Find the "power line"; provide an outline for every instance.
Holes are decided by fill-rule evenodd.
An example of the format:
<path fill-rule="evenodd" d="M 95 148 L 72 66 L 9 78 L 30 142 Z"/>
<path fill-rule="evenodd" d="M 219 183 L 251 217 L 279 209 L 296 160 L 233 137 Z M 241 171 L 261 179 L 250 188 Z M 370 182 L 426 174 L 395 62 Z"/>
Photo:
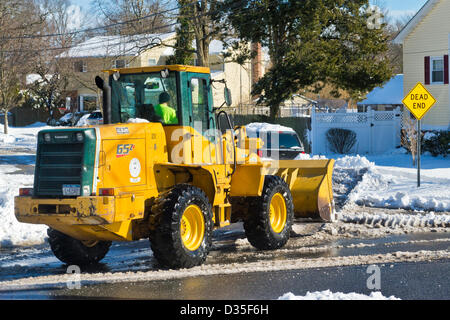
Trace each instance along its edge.
<path fill-rule="evenodd" d="M 94 50 L 108 47 L 103 40 L 98 40 L 100 41 L 88 43 L 84 42 L 74 45 L 55 47 L 48 47 L 33 49 L 11 50 L 0 50 L 1 53 L 20 53 L 31 52 L 54 51 L 61 51 L 74 49 L 82 47 L 87 47 L 87 50 Z M 84 32 L 89 32 L 86 30 L 103 30 L 115 26 L 122 25 L 136 21 L 147 19 L 150 17 L 190 6 L 196 3 L 192 3 L 185 6 L 170 9 L 143 17 L 101 27 L 78 30 L 70 33 L 39 35 L 32 36 L 37 38 L 50 37 L 60 35 L 66 35 Z M 131 43 L 136 43 L 136 38 L 132 37 L 145 36 L 145 32 L 152 32 L 174 26 L 178 24 L 178 21 L 173 23 L 152 28 L 147 31 L 143 30 L 143 33 L 137 34 L 123 35 L 124 38 L 130 38 L 126 41 L 121 41 L 110 46 L 111 47 L 117 47 Z M 218 10 L 210 12 L 206 12 L 192 17 L 190 18 L 199 18 L 219 12 Z M 146 49 L 149 45 L 154 44 L 154 46 L 161 45 L 150 42 L 148 45 L 138 46 L 131 48 L 127 52 L 137 48 Z M 124 50 L 122 56 L 126 56 L 127 55 Z M 245 24 L 254 22 L 248 20 Z M 176 49 L 176 46 L 169 46 L 172 47 Z M 151 34 L 155 36 L 159 34 Z M 152 39 L 154 40 L 158 38 L 156 37 Z M 91 46 L 97 44 L 99 46 Z M 238 12 L 243 10 L 241 8 Z M 240 0 L 236 0 L 236 3 Z"/>
<path fill-rule="evenodd" d="M 41 35 L 37 34 L 33 35 L 26 35 L 14 37 L 4 37 L 0 38 L 0 40 L 6 41 L 10 40 L 33 39 L 42 38 L 64 36 L 70 36 L 82 33 L 92 32 L 98 30 L 103 30 L 123 25 L 137 22 L 143 20 L 170 12 L 189 6 L 193 5 L 195 3 L 191 3 L 182 7 L 178 7 L 169 9 L 159 12 L 154 13 L 141 17 L 116 23 L 98 27 L 82 29 L 64 33 L 60 33 L 46 34 Z"/>

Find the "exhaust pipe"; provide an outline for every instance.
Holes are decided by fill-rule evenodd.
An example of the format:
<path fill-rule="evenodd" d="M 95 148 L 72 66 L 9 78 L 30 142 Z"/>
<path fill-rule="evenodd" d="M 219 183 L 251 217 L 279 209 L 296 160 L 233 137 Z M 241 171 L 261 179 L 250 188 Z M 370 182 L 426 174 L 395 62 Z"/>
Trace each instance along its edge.
<path fill-rule="evenodd" d="M 96 76 L 95 81 L 96 84 L 99 89 L 102 90 L 103 94 L 103 123 L 106 124 L 110 124 L 112 123 L 111 104 L 111 88 L 108 83 L 103 80 L 100 76 Z"/>

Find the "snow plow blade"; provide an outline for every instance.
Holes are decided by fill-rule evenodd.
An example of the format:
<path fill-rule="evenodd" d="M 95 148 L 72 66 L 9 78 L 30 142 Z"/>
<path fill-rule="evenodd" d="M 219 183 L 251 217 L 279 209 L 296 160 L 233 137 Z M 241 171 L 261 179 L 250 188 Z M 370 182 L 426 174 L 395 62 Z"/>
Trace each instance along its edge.
<path fill-rule="evenodd" d="M 337 217 L 335 213 L 332 186 L 332 178 L 334 163 L 334 159 L 329 160 L 280 160 L 278 164 L 279 168 L 276 174 L 284 179 L 289 184 L 293 199 L 295 216 L 301 218 L 311 218 L 315 220 L 327 221 L 335 221 Z"/>

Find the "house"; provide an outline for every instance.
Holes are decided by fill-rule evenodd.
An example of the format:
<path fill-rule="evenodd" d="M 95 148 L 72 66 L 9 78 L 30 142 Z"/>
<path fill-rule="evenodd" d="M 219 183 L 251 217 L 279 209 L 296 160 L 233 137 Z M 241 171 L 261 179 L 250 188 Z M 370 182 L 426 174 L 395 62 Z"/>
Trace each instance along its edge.
<path fill-rule="evenodd" d="M 404 74 L 398 74 L 393 77 L 385 84 L 381 87 L 377 87 L 368 94 L 367 93 L 366 99 L 362 101 L 357 104 L 358 108 L 358 112 L 366 112 L 370 106 L 371 110 L 380 111 L 391 111 L 395 109 L 403 106 L 402 101 L 404 97 Z"/>
<path fill-rule="evenodd" d="M 96 87 L 94 81 L 95 76 L 101 74 L 102 70 L 114 68 L 135 67 L 141 67 L 166 64 L 166 59 L 174 53 L 175 33 L 128 36 L 102 36 L 94 37 L 74 47 L 60 55 L 59 59 L 67 59 L 67 65 L 73 67 L 74 73 L 69 85 L 66 103 L 71 105 L 71 111 L 90 111 L 98 108 L 101 100 L 99 91 Z M 258 54 L 255 59 L 243 65 L 226 61 L 223 56 L 225 45 L 220 40 L 212 40 L 209 49 L 211 74 L 212 80 L 226 80 L 227 86 L 231 91 L 234 105 L 251 102 L 251 92 L 252 84 L 262 76 L 264 71 L 261 46 L 253 45 Z M 217 108 L 224 103 L 224 84 L 219 82 L 212 82 L 214 104 Z"/>
<path fill-rule="evenodd" d="M 103 70 L 114 68 L 139 67 L 165 64 L 166 59 L 170 54 L 164 44 L 169 46 L 175 44 L 175 33 L 168 33 L 166 34 L 150 34 L 130 36 L 97 36 L 89 39 L 73 47 L 58 56 L 59 59 L 63 59 L 67 66 L 73 69 L 67 90 L 67 96 L 66 100 L 72 111 L 91 111 L 99 108 L 100 96 L 100 92 L 97 88 L 94 82 L 95 76 L 101 74 Z"/>
<path fill-rule="evenodd" d="M 403 45 L 404 83 L 403 94 L 405 95 L 419 82 L 425 85 L 429 92 L 436 98 L 437 102 L 422 120 L 422 128 L 425 130 L 450 130 L 450 101 L 449 68 L 450 24 L 450 1 L 446 0 L 428 0 L 425 4 L 400 32 L 392 42 Z"/>

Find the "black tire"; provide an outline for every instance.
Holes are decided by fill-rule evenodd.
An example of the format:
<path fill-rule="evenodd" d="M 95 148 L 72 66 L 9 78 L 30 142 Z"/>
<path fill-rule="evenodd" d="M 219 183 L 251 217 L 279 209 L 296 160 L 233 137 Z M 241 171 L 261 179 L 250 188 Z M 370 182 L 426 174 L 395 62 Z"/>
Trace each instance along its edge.
<path fill-rule="evenodd" d="M 244 228 L 248 241 L 256 248 L 262 250 L 271 250 L 278 249 L 284 246 L 289 239 L 292 227 L 294 213 L 292 196 L 288 186 L 279 176 L 266 176 L 263 191 L 260 197 L 253 198 L 250 202 L 247 215 L 244 220 Z M 276 194 L 279 199 L 283 198 L 286 211 L 285 219 L 283 219 L 283 224 L 278 225 L 280 230 L 275 231 L 271 223 L 270 216 L 270 209 L 272 200 Z"/>
<path fill-rule="evenodd" d="M 202 264 L 206 259 L 212 244 L 212 233 L 213 229 L 212 210 L 208 198 L 202 190 L 194 186 L 182 184 L 184 185 L 178 185 L 158 198 L 152 208 L 152 214 L 154 214 L 153 225 L 151 229 L 149 238 L 151 248 L 155 257 L 161 266 L 171 268 L 190 268 Z M 188 208 L 193 206 L 198 208 L 198 215 L 202 216 L 204 229 L 203 236 L 199 236 L 198 248 L 188 248 L 183 240 L 181 227 L 184 214 Z"/>
<path fill-rule="evenodd" d="M 111 241 L 98 241 L 84 244 L 82 241 L 75 239 L 63 233 L 51 228 L 48 228 L 47 232 L 51 249 L 56 257 L 61 261 L 69 265 L 76 265 L 80 266 L 93 264 L 97 263 L 105 257 L 111 245 Z"/>

